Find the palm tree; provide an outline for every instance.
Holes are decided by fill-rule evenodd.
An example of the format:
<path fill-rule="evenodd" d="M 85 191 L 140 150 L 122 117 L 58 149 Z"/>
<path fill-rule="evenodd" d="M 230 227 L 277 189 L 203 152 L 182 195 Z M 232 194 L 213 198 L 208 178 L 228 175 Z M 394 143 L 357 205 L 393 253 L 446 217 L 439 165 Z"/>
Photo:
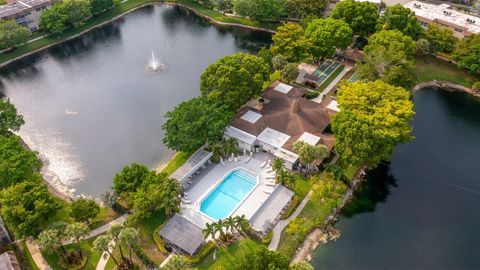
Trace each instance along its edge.
<path fill-rule="evenodd" d="M 133 265 L 132 254 L 132 245 L 137 242 L 138 237 L 138 233 L 134 228 L 128 227 L 122 230 L 119 234 L 119 246 L 123 244 L 124 245 L 128 246 L 129 250 L 129 265 Z"/>
<path fill-rule="evenodd" d="M 329 152 L 326 146 L 322 144 L 313 146 L 309 144 L 302 141 L 296 141 L 293 147 L 293 150 L 297 152 L 299 156 L 300 162 L 305 165 L 306 165 L 307 171 L 307 173 L 310 169 L 311 164 L 312 165 L 315 160 L 322 160 L 327 157 L 328 157 L 329 153 Z"/>
<path fill-rule="evenodd" d="M 233 230 L 235 227 L 236 222 L 234 218 L 230 216 L 231 217 L 226 218 L 223 222 L 223 224 L 226 228 L 227 232 L 229 230 L 233 232 Z"/>
<path fill-rule="evenodd" d="M 62 244 L 63 233 L 55 229 L 51 228 L 43 231 L 40 233 L 36 241 L 40 248 L 41 249 L 48 252 L 51 251 L 55 250 L 60 247 L 65 257 L 67 256 L 67 252 Z"/>
<path fill-rule="evenodd" d="M 66 236 L 72 240 L 72 242 L 76 244 L 78 248 L 77 251 L 80 258 L 83 256 L 81 251 L 80 244 L 81 240 L 85 238 L 88 235 L 89 231 L 88 225 L 84 223 L 78 222 L 70 224 L 66 227 L 66 228 L 65 232 Z"/>
<path fill-rule="evenodd" d="M 163 200 L 162 207 L 164 208 L 165 212 L 168 216 L 172 216 L 174 213 L 178 212 L 179 208 L 180 201 L 178 197 L 180 193 L 180 186 L 177 180 L 170 178 L 169 178 L 165 180 L 165 189 L 163 193 Z"/>
<path fill-rule="evenodd" d="M 279 174 L 279 172 L 283 170 L 284 166 L 284 160 L 279 158 L 275 158 L 273 161 L 272 166 L 273 171 L 277 174 Z"/>
<path fill-rule="evenodd" d="M 119 240 L 119 236 L 121 232 L 124 228 L 124 226 L 120 224 L 116 224 L 112 226 L 111 226 L 108 232 L 108 233 L 115 242 L 117 243 L 121 242 Z M 121 257 L 122 261 L 126 260 L 125 259 L 125 258 L 121 245 L 117 245 L 119 246 L 119 250 Z"/>
<path fill-rule="evenodd" d="M 113 239 L 111 235 L 109 234 L 99 235 L 94 241 L 93 244 L 93 249 L 100 252 L 107 252 L 117 266 L 118 267 L 120 266 L 118 262 L 115 258 L 111 252 L 111 249 L 112 251 L 114 246 L 113 243 Z"/>
<path fill-rule="evenodd" d="M 215 223 L 213 224 L 215 227 L 215 233 L 219 232 L 221 236 L 225 234 L 223 228 L 224 230 L 224 221 L 221 219 L 219 220 Z"/>
<path fill-rule="evenodd" d="M 216 227 L 215 223 L 209 224 L 211 223 L 206 223 L 204 228 L 203 231 L 205 238 L 207 238 L 211 235 L 214 240 L 215 238 Z"/>
<path fill-rule="evenodd" d="M 245 233 L 247 232 L 249 227 L 250 227 L 249 221 L 246 219 L 245 215 L 241 215 L 243 216 L 237 216 L 234 218 L 237 230 L 241 231 L 241 232 Z"/>

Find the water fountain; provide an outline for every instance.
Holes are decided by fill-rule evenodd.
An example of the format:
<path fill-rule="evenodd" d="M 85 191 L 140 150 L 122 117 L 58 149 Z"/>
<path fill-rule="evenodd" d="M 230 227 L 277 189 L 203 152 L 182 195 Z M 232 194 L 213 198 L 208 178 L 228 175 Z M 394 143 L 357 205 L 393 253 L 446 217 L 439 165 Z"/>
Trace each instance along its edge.
<path fill-rule="evenodd" d="M 160 63 L 156 57 L 155 56 L 154 52 L 152 50 L 151 54 L 151 58 L 150 61 L 147 65 L 147 70 L 150 71 L 156 72 L 161 70 L 162 68 L 163 70 L 164 65 Z"/>

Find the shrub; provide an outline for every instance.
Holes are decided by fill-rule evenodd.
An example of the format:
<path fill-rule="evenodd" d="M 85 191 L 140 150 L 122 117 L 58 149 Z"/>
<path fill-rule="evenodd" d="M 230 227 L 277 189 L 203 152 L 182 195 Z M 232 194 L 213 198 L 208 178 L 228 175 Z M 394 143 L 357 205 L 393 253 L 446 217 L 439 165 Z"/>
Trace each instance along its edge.
<path fill-rule="evenodd" d="M 320 92 L 318 91 L 307 91 L 304 95 L 305 98 L 309 99 L 313 99 L 319 96 Z"/>
<path fill-rule="evenodd" d="M 293 212 L 296 208 L 299 203 L 299 199 L 298 196 L 295 195 L 292 199 L 292 200 L 283 214 L 282 213 L 281 219 L 287 219 Z"/>
<path fill-rule="evenodd" d="M 138 245 L 137 243 L 133 243 L 131 246 L 133 250 L 138 257 L 142 262 L 147 269 L 154 269 L 156 265 L 145 253 Z"/>
<path fill-rule="evenodd" d="M 196 264 L 204 259 L 204 257 L 210 253 L 215 247 L 216 249 L 216 245 L 214 242 L 210 241 L 211 242 L 206 243 L 195 256 L 188 256 L 186 257 L 189 262 L 193 264 Z"/>
<path fill-rule="evenodd" d="M 477 81 L 479 82 L 475 82 L 472 86 L 472 90 L 473 89 L 480 93 L 480 81 Z"/>
<path fill-rule="evenodd" d="M 267 245 L 271 242 L 273 235 L 273 230 L 270 230 L 266 235 L 266 236 L 261 239 L 261 242 L 266 245 Z"/>

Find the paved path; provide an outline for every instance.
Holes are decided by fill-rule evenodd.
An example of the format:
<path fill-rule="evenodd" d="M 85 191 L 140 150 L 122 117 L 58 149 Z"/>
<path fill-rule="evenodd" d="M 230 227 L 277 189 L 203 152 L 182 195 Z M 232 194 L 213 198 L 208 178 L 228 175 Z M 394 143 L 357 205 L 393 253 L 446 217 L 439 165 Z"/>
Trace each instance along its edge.
<path fill-rule="evenodd" d="M 349 70 L 353 67 L 346 65 L 344 69 L 342 71 L 319 95 L 319 96 L 311 100 L 320 104 L 324 96 L 328 94 L 340 81 Z"/>
<path fill-rule="evenodd" d="M 123 215 L 114 220 L 110 222 L 91 231 L 90 232 L 84 239 L 89 239 L 104 233 L 109 230 L 111 226 L 118 224 L 123 224 L 126 220 L 128 216 L 128 214 L 123 214 Z M 71 239 L 67 241 L 63 241 L 62 244 L 65 245 L 72 243 Z"/>
<path fill-rule="evenodd" d="M 160 268 L 163 268 L 168 262 L 174 255 L 175 255 L 172 251 L 165 260 L 160 264 Z"/>
<path fill-rule="evenodd" d="M 109 253 L 105 251 L 106 252 L 103 252 L 101 257 L 96 266 L 96 270 L 104 270 L 110 257 Z M 113 252 L 113 249 L 115 245 L 115 242 L 111 240 L 109 250 L 110 253 Z"/>
<path fill-rule="evenodd" d="M 296 209 L 293 214 L 291 214 L 288 218 L 284 220 L 280 220 L 275 226 L 272 231 L 273 235 L 268 247 L 271 250 L 276 250 L 278 247 L 281 235 L 281 234 L 284 229 L 289 223 L 290 221 L 298 216 L 305 206 L 309 200 L 312 194 L 312 191 L 309 191 L 309 192 L 305 197 L 300 204 Z"/>
<path fill-rule="evenodd" d="M 51 266 L 48 263 L 44 258 L 40 251 L 40 250 L 37 244 L 32 240 L 28 240 L 26 241 L 25 241 L 27 248 L 29 251 L 35 263 L 39 269 L 40 270 L 52 270 Z"/>

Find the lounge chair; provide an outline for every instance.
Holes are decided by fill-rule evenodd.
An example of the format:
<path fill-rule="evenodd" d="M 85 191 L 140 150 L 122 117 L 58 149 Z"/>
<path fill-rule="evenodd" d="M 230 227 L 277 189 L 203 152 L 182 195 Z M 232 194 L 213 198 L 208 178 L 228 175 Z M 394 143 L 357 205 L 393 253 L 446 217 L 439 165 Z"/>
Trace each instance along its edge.
<path fill-rule="evenodd" d="M 275 186 L 276 184 L 277 183 L 270 182 L 266 182 L 266 185 L 269 186 Z"/>
<path fill-rule="evenodd" d="M 263 190 L 263 192 L 267 194 L 271 194 L 273 192 L 270 190 Z"/>
<path fill-rule="evenodd" d="M 264 168 L 267 163 L 267 161 L 265 161 L 261 163 L 260 168 Z"/>
<path fill-rule="evenodd" d="M 251 159 L 251 156 L 247 156 L 247 157 L 244 162 L 244 163 L 248 163 Z"/>
<path fill-rule="evenodd" d="M 181 201 L 186 204 L 190 204 L 191 202 L 191 201 L 187 199 L 183 199 L 182 197 Z"/>
<path fill-rule="evenodd" d="M 275 176 L 268 176 L 266 177 L 265 178 L 265 179 L 270 180 L 271 179 L 275 179 Z"/>

